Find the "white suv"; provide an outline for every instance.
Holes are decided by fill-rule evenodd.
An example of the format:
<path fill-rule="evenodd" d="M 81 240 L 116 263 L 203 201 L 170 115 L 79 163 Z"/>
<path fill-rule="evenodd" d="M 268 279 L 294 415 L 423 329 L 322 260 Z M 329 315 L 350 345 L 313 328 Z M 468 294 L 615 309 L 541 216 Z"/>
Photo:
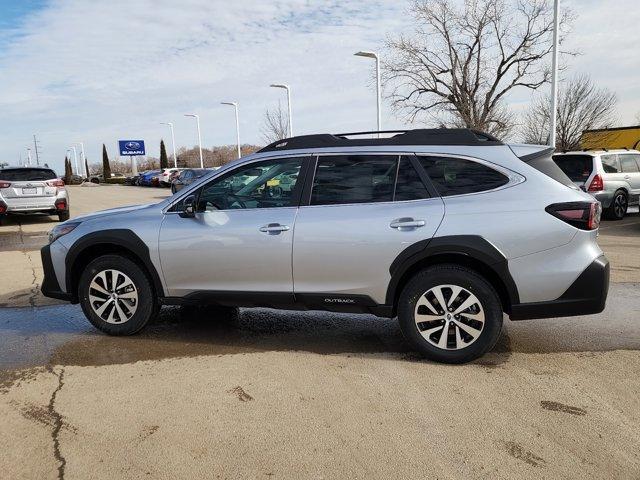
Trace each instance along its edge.
<path fill-rule="evenodd" d="M 45 295 L 80 303 L 87 318 L 100 330 L 113 335 L 130 335 L 142 329 L 163 304 L 194 305 L 213 304 L 222 309 L 243 306 L 340 311 L 398 317 L 403 333 L 416 350 L 433 359 L 450 363 L 472 360 L 493 347 L 500 333 L 504 311 L 514 320 L 597 313 L 605 308 L 610 268 L 596 241 L 601 204 L 575 187 L 550 158 L 551 151 L 544 147 L 506 145 L 487 134 L 465 129 L 403 131 L 390 138 L 353 138 L 353 134 L 300 136 L 280 141 L 207 175 L 158 204 L 117 209 L 77 218 L 54 228 L 42 253 L 45 276 L 41 290 Z"/>
<path fill-rule="evenodd" d="M 621 220 L 625 215 L 629 205 L 637 205 L 640 197 L 640 151 L 634 150 L 600 150 L 596 151 L 576 151 L 554 154 L 553 158 L 555 162 L 572 181 L 580 188 L 588 192 L 601 202 L 606 217 L 615 220 Z"/>

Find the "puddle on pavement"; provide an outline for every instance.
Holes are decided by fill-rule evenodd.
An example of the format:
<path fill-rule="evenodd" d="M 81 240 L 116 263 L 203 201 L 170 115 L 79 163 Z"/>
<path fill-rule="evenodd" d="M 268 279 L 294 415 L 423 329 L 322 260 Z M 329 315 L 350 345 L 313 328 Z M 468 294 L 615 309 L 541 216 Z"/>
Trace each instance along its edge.
<path fill-rule="evenodd" d="M 219 355 L 266 351 L 304 351 L 329 354 L 352 353 L 384 354 L 401 352 L 407 360 L 418 361 L 420 357 L 411 351 L 403 338 L 396 321 L 367 315 L 353 315 L 322 312 L 286 311 L 266 309 L 242 309 L 238 319 L 217 317 L 206 310 L 196 313 L 176 307 L 164 307 L 157 320 L 136 335 L 129 337 L 111 337 L 98 332 L 86 319 L 78 305 L 65 305 L 28 308 L 0 308 L 0 370 L 53 364 L 85 366 L 130 363 L 138 361 L 201 355 Z M 636 312 L 640 311 L 640 295 L 637 284 L 612 284 L 606 309 L 602 314 L 580 317 L 513 322 L 506 320 L 502 335 L 491 353 L 473 363 L 486 367 L 495 367 L 507 361 L 511 353 L 596 352 L 616 350 L 640 350 L 640 326 Z"/>
<path fill-rule="evenodd" d="M 212 317 L 205 311 L 196 313 L 176 307 L 164 307 L 157 320 L 133 337 L 111 337 L 98 332 L 85 318 L 79 306 L 74 305 L 32 308 L 0 308 L 0 368 L 11 369 L 51 364 L 90 366 L 129 363 L 144 360 L 203 355 L 219 355 L 263 351 L 299 350 L 320 353 L 350 353 L 407 352 L 408 348 L 395 321 L 376 317 L 312 312 L 294 312 L 264 309 L 243 309 L 238 319 Z"/>

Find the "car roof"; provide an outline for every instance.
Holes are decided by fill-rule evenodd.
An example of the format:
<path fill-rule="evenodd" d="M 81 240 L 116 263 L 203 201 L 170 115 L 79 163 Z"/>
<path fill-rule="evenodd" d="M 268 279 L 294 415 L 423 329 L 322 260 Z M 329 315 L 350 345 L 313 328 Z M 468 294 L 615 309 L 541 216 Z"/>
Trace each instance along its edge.
<path fill-rule="evenodd" d="M 334 134 L 320 134 L 297 136 L 276 141 L 259 150 L 257 153 L 312 148 L 351 147 L 363 146 L 376 147 L 430 145 L 485 146 L 504 145 L 501 141 L 489 134 L 476 130 L 464 128 L 438 128 L 432 129 L 395 130 L 358 132 Z M 364 136 L 377 136 L 377 138 L 361 138 Z M 380 137 L 380 135 L 393 135 L 386 137 Z"/>
<path fill-rule="evenodd" d="M 626 154 L 624 153 L 640 154 L 640 151 L 636 150 L 626 149 L 598 149 L 594 150 L 579 150 L 573 151 L 559 152 L 553 155 L 591 155 L 593 156 L 605 154 Z"/>

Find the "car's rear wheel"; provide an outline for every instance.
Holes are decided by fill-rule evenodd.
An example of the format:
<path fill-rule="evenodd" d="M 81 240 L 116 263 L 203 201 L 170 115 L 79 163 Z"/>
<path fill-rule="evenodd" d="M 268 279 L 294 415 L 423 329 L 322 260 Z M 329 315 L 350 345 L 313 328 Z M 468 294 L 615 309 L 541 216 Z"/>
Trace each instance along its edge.
<path fill-rule="evenodd" d="M 59 221 L 62 222 L 69 220 L 70 216 L 70 212 L 68 211 L 64 211 L 66 212 L 61 212 L 57 214 L 58 216 Z"/>
<path fill-rule="evenodd" d="M 174 194 L 176 193 L 176 189 L 175 185 L 171 184 L 171 193 Z"/>
<path fill-rule="evenodd" d="M 85 314 L 92 324 L 101 331 L 111 335 L 130 335 L 139 331 L 158 313 L 159 307 L 150 279 L 144 270 L 137 264 L 128 258 L 118 255 L 104 255 L 93 260 L 85 269 L 80 278 L 78 291 L 80 303 Z"/>
<path fill-rule="evenodd" d="M 416 274 L 406 285 L 401 293 L 398 305 L 398 317 L 403 334 L 413 347 L 429 359 L 446 363 L 464 363 L 480 357 L 494 346 L 500 334 L 502 326 L 502 310 L 499 298 L 492 286 L 482 277 L 474 271 L 461 266 L 450 264 L 443 264 L 430 267 Z"/>
<path fill-rule="evenodd" d="M 614 220 L 622 220 L 627 213 L 628 205 L 628 197 L 625 191 L 621 190 L 616 191 L 612 200 L 611 204 L 607 210 L 606 213 L 607 218 Z"/>

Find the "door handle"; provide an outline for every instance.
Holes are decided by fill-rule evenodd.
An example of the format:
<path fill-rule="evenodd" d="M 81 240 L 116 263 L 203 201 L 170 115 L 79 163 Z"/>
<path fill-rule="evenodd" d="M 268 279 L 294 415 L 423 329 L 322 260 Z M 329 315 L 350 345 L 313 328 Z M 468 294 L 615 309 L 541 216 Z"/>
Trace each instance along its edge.
<path fill-rule="evenodd" d="M 402 230 L 405 229 L 413 229 L 425 226 L 426 222 L 423 220 L 416 220 L 409 217 L 404 217 L 406 218 L 401 218 L 394 220 L 390 223 L 390 227 L 393 228 Z"/>
<path fill-rule="evenodd" d="M 289 226 L 278 224 L 280 223 L 270 223 L 261 227 L 260 227 L 259 231 L 265 233 L 267 233 L 271 235 L 275 235 L 278 234 L 283 231 L 287 231 L 289 230 Z"/>

